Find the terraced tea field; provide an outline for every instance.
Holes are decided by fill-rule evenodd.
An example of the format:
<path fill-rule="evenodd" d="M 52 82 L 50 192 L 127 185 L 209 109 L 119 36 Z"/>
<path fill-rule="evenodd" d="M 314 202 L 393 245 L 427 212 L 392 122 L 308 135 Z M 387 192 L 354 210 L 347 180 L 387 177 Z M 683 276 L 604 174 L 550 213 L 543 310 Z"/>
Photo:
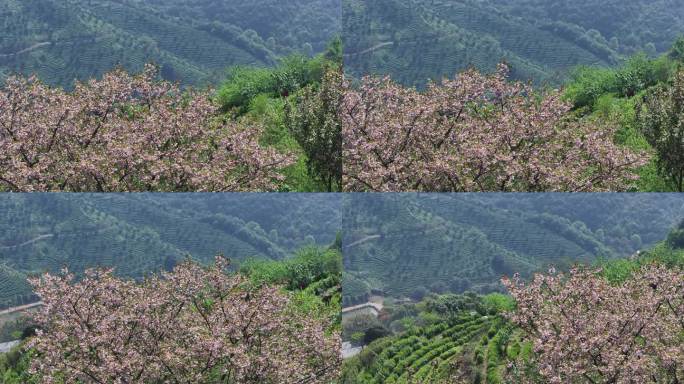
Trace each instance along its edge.
<path fill-rule="evenodd" d="M 515 334 L 502 318 L 497 315 L 481 315 L 474 312 L 428 326 L 416 328 L 399 335 L 380 339 L 365 347 L 359 355 L 353 358 L 351 365 L 361 360 L 363 368 L 358 377 L 361 384 L 378 384 L 449 383 L 458 378 L 467 382 L 479 382 L 500 383 L 504 368 L 505 355 L 511 350 L 519 350 L 520 346 Z"/>

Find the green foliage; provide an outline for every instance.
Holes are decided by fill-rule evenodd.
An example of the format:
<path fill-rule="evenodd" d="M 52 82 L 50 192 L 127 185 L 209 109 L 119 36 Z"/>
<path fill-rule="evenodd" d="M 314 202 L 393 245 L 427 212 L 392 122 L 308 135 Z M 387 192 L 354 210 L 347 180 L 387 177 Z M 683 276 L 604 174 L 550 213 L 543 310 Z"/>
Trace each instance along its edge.
<path fill-rule="evenodd" d="M 318 88 L 314 85 L 310 85 L 298 92 L 286 106 L 285 113 L 285 123 L 289 131 L 301 147 L 306 155 L 309 173 L 313 175 L 326 186 L 327 191 L 331 192 L 341 190 L 342 185 L 342 128 L 338 113 L 338 109 L 343 97 L 342 88 L 342 73 L 335 68 L 325 74 Z"/>
<path fill-rule="evenodd" d="M 341 257 L 339 251 L 332 249 L 323 249 L 313 246 L 309 246 L 297 251 L 293 257 L 282 261 L 255 259 L 248 259 L 241 264 L 241 272 L 250 277 L 253 282 L 258 285 L 265 284 L 281 284 L 292 290 L 302 290 L 331 274 L 340 274 L 340 279 L 342 274 Z"/>
<path fill-rule="evenodd" d="M 328 79 L 327 73 L 336 73 L 341 64 L 339 57 L 341 43 L 338 37 L 330 42 L 326 51 L 311 58 L 296 53 L 282 58 L 276 66 L 268 68 L 253 66 L 238 66 L 230 69 L 227 78 L 215 94 L 215 100 L 224 112 L 253 120 L 265 128 L 261 144 L 296 153 L 298 157 L 297 162 L 283 171 L 286 177 L 281 191 L 296 191 L 303 192 L 340 190 L 341 148 L 339 124 L 335 109 L 340 87 Z"/>
<path fill-rule="evenodd" d="M 264 94 L 275 93 L 275 80 L 273 77 L 272 70 L 267 68 L 249 67 L 242 66 L 231 68 L 227 80 L 217 92 L 217 102 L 226 110 L 236 107 L 247 107 L 257 95 Z"/>
<path fill-rule="evenodd" d="M 576 107 L 590 106 L 594 104 L 601 96 L 615 88 L 615 75 L 614 71 L 608 68 L 580 66 L 573 70 L 570 81 L 566 86 L 565 93 L 565 97 L 573 102 Z"/>
<path fill-rule="evenodd" d="M 681 71 L 674 76 L 672 85 L 662 85 L 649 90 L 636 107 L 638 123 L 642 132 L 649 143 L 655 150 L 657 157 L 656 165 L 659 172 L 663 177 L 671 181 L 678 192 L 684 192 L 684 71 Z"/>
<path fill-rule="evenodd" d="M 320 84 L 327 69 L 335 64 L 327 59 L 324 53 L 311 58 L 298 54 L 294 54 L 282 58 L 276 67 L 237 66 L 230 68 L 226 79 L 218 90 L 215 99 L 225 112 L 235 109 L 240 113 L 245 113 L 256 96 L 264 95 L 270 98 L 285 97 L 308 85 Z"/>
<path fill-rule="evenodd" d="M 498 313 L 501 313 L 511 311 L 515 308 L 515 303 L 513 299 L 508 295 L 503 294 L 499 293 L 491 293 L 483 296 L 482 300 L 484 304 L 493 309 Z"/>
<path fill-rule="evenodd" d="M 28 371 L 31 357 L 31 353 L 23 351 L 23 345 L 18 345 L 9 352 L 4 354 L 0 354 L 0 381 L 4 384 L 36 384 L 40 382 L 39 378 L 29 374 Z"/>
<path fill-rule="evenodd" d="M 456 317 L 460 314 L 473 311 L 483 315 L 488 315 L 491 304 L 470 293 L 463 295 L 447 294 L 429 298 L 424 301 L 424 311 L 420 313 L 424 318 L 425 314 L 431 313 L 436 315 L 440 318 L 449 318 Z"/>
<path fill-rule="evenodd" d="M 565 97 L 569 100 L 578 108 L 587 106 L 593 108 L 599 99 L 605 95 L 610 94 L 620 97 L 632 97 L 644 90 L 655 85 L 668 80 L 674 71 L 674 63 L 665 56 L 655 59 L 649 59 L 646 55 L 640 54 L 630 58 L 621 66 L 614 69 L 599 67 L 580 66 L 572 72 L 570 81 L 566 86 Z"/>
<path fill-rule="evenodd" d="M 638 268 L 635 262 L 625 259 L 620 259 L 616 260 L 600 260 L 597 264 L 602 270 L 602 275 L 608 280 L 613 283 L 620 283 L 628 279 Z"/>
<path fill-rule="evenodd" d="M 597 120 L 599 124 L 619 126 L 615 139 L 617 143 L 642 151 L 655 152 L 655 156 L 649 163 L 638 170 L 637 190 L 645 192 L 660 192 L 677 191 L 682 188 L 678 175 L 670 170 L 679 163 L 676 135 L 670 135 L 678 125 L 671 121 L 663 122 L 657 115 L 656 111 L 664 112 L 663 106 L 670 106 L 670 116 L 676 115 L 676 106 L 672 107 L 672 98 L 665 97 L 668 93 L 672 95 L 677 72 L 681 65 L 671 52 L 677 52 L 682 39 L 674 44 L 669 54 L 653 59 L 641 54 L 632 57 L 619 67 L 611 69 L 600 67 L 579 67 L 574 70 L 564 92 L 564 97 L 575 105 L 577 118 L 588 118 Z"/>

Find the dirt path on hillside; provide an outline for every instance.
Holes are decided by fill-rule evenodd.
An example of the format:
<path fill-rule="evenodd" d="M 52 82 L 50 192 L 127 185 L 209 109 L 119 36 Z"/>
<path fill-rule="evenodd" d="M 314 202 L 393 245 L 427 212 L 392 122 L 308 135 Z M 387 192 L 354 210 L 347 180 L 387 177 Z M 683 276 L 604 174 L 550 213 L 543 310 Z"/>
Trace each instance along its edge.
<path fill-rule="evenodd" d="M 40 42 L 42 43 L 37 43 L 31 46 L 14 53 L 4 54 L 0 54 L 0 57 L 10 57 L 15 56 L 29 52 L 42 47 L 51 45 L 54 43 L 50 42 Z"/>
<path fill-rule="evenodd" d="M 370 235 L 344 246 L 344 248 L 349 248 L 366 242 L 371 240 L 376 239 L 381 237 L 381 235 Z"/>
<path fill-rule="evenodd" d="M 350 57 L 353 56 L 357 56 L 373 52 L 374 51 L 389 45 L 394 45 L 394 41 L 388 41 L 390 42 L 385 42 L 377 44 L 376 45 L 361 51 L 344 54 L 344 56 Z"/>
<path fill-rule="evenodd" d="M 20 244 L 8 246 L 0 246 L 0 249 L 11 249 L 20 247 L 34 243 L 43 239 L 48 238 L 54 237 L 54 234 L 43 234 L 25 242 Z"/>

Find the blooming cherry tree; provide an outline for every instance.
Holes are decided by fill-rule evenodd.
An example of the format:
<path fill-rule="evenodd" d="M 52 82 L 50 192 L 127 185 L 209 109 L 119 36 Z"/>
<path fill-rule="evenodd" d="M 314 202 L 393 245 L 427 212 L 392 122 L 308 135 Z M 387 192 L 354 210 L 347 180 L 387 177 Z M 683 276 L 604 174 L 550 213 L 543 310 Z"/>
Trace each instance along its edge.
<path fill-rule="evenodd" d="M 171 272 L 148 278 L 141 283 L 117 279 L 110 270 L 89 270 L 78 283 L 66 270 L 60 275 L 46 274 L 31 281 L 45 305 L 35 316 L 39 325 L 38 334 L 27 343 L 34 351 L 32 370 L 47 384 L 61 377 L 67 383 L 326 383 L 337 375 L 340 363 L 338 333 L 329 334 L 330 324 L 304 314 L 289 304 L 289 296 L 277 287 L 250 288 L 246 277 L 225 272 L 227 261 L 218 257 L 215 266 L 204 268 L 191 262 L 180 264 Z"/>
<path fill-rule="evenodd" d="M 633 170 L 646 162 L 646 154 L 632 152 L 613 143 L 614 127 L 596 125 L 587 121 L 578 121 L 568 117 L 571 105 L 562 101 L 560 92 L 538 92 L 527 84 L 507 81 L 508 68 L 502 64 L 494 75 L 485 76 L 474 70 L 468 70 L 452 80 L 445 80 L 440 84 L 431 84 L 424 93 L 397 84 L 388 79 L 364 78 L 358 90 L 345 84 L 345 95 L 340 110 L 343 134 L 344 186 L 349 191 L 593 191 L 628 189 L 636 176 Z"/>
<path fill-rule="evenodd" d="M 157 70 L 148 65 L 142 74 L 131 76 L 122 70 L 116 70 L 100 79 L 77 84 L 72 92 L 46 86 L 35 78 L 10 77 L 0 92 L 0 190 L 31 191 L 243 191 L 276 189 L 282 177 L 279 171 L 294 161 L 293 157 L 259 145 L 261 128 L 251 123 L 228 121 L 220 117 L 208 94 L 194 91 L 183 92 L 174 84 L 157 80 Z"/>
<path fill-rule="evenodd" d="M 523 283 L 518 276 L 502 281 L 517 302 L 517 310 L 510 316 L 511 320 L 523 329 L 532 340 L 537 357 L 536 364 L 545 383 L 680 383 L 684 375 L 684 271 L 658 266 L 646 266 L 620 285 L 613 285 L 595 271 L 584 269 L 572 269 L 568 275 L 560 274 L 538 275 L 528 284 Z"/>

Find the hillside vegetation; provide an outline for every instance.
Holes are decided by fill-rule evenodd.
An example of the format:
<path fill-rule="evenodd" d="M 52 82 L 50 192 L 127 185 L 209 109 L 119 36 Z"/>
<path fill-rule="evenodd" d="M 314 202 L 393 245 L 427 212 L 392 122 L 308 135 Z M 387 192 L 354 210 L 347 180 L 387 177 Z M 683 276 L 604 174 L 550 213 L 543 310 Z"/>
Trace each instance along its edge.
<path fill-rule="evenodd" d="M 368 74 L 389 74 L 394 79 L 406 85 L 425 85 L 429 79 L 438 80 L 445 76 L 449 77 L 471 66 L 485 72 L 492 72 L 500 61 L 505 61 L 512 67 L 512 75 L 519 80 L 558 84 L 566 79 L 570 69 L 578 65 L 592 65 L 611 66 L 620 63 L 624 58 L 641 51 L 653 54 L 666 52 L 672 41 L 684 32 L 683 22 L 684 6 L 681 2 L 636 0 L 625 2 L 603 2 L 588 0 L 578 2 L 529 0 L 473 0 L 459 1 L 437 0 L 383 0 L 375 1 L 351 0 L 343 3 L 343 26 L 346 48 L 346 69 L 356 77 Z"/>
<path fill-rule="evenodd" d="M 512 297 L 498 293 L 483 295 L 468 292 L 460 295 L 431 293 L 422 300 L 406 303 L 386 298 L 384 307 L 377 318 L 360 318 L 343 323 L 343 337 L 356 343 L 368 343 L 359 354 L 344 361 L 341 383 L 403 383 L 407 384 L 448 383 L 549 383 L 539 372 L 558 372 L 552 362 L 558 356 L 574 356 L 576 365 L 587 366 L 586 370 L 575 369 L 567 363 L 567 358 L 559 362 L 563 370 L 557 377 L 583 377 L 572 382 L 609 382 L 609 376 L 601 374 L 611 353 L 604 347 L 613 343 L 598 345 L 605 354 L 593 362 L 577 348 L 570 346 L 575 341 L 573 331 L 566 329 L 549 330 L 548 334 L 564 335 L 572 341 L 566 344 L 556 343 L 556 353 L 536 346 L 543 344 L 542 338 L 532 337 L 510 320 L 514 314 L 523 313 L 531 303 L 526 300 L 518 310 Z M 582 284 L 589 286 L 597 285 L 613 291 L 614 297 L 600 296 L 601 300 L 616 300 L 606 305 L 592 302 L 588 296 L 582 296 L 588 311 L 597 311 L 603 315 L 624 318 L 622 332 L 617 329 L 609 336 L 628 334 L 615 345 L 623 351 L 609 372 L 617 377 L 632 378 L 634 374 L 646 374 L 641 371 L 631 371 L 628 361 L 633 358 L 659 362 L 648 367 L 650 382 L 676 383 L 681 371 L 681 354 L 676 347 L 682 343 L 681 328 L 669 326 L 680 322 L 684 305 L 680 297 L 672 296 L 661 316 L 643 319 L 648 325 L 659 320 L 669 325 L 658 329 L 668 333 L 672 339 L 652 340 L 642 336 L 640 343 L 648 344 L 647 352 L 636 352 L 620 342 L 631 343 L 630 331 L 640 335 L 640 330 L 648 327 L 635 315 L 628 314 L 632 307 L 625 309 L 626 313 L 605 313 L 604 307 L 633 300 L 632 306 L 642 305 L 637 297 L 652 297 L 642 286 L 648 287 L 649 281 L 632 281 L 644 277 L 642 271 L 651 269 L 680 280 L 672 280 L 671 291 L 681 292 L 681 281 L 684 253 L 682 246 L 682 223 L 670 232 L 667 238 L 630 259 L 606 260 L 591 264 L 591 268 L 600 268 L 599 272 L 591 274 L 593 281 L 581 280 Z M 588 319 L 568 318 L 577 321 L 577 339 L 587 341 L 587 335 L 600 329 L 600 325 L 585 327 L 584 321 L 596 322 L 593 312 Z M 660 350 L 649 346 L 656 345 L 661 341 L 671 346 L 672 365 L 666 359 L 660 359 Z M 618 291 L 637 285 L 641 289 L 629 299 L 619 297 Z M 663 278 L 649 287 L 667 284 L 667 280 Z M 553 319 L 534 319 L 540 323 Z M 608 328 L 614 323 L 606 319 Z"/>
<path fill-rule="evenodd" d="M 161 269 L 169 270 L 188 256 L 205 263 L 218 254 L 231 258 L 236 266 L 246 258 L 283 260 L 296 249 L 308 245 L 331 243 L 339 229 L 340 219 L 337 200 L 323 195 L 303 195 L 273 196 L 257 194 L 215 195 L 182 194 L 166 195 L 70 195 L 50 194 L 22 195 L 6 194 L 0 198 L 0 287 L 0 306 L 4 308 L 35 301 L 25 277 L 49 271 L 57 271 L 65 265 L 78 274 L 86 268 L 101 266 L 115 266 L 117 275 L 136 278 Z"/>
<path fill-rule="evenodd" d="M 10 0 L 0 3 L 0 78 L 18 72 L 27 75 L 34 73 L 49 84 L 71 87 L 75 79 L 83 80 L 99 76 L 119 65 L 132 72 L 139 72 L 145 63 L 154 62 L 162 67 L 162 75 L 165 79 L 198 86 L 218 83 L 224 76 L 226 67 L 237 64 L 267 66 L 275 64 L 278 58 L 297 52 L 309 55 L 323 51 L 327 42 L 340 31 L 339 0 L 294 1 L 282 2 L 262 0 L 248 2 L 204 0 L 200 1 L 94 0 Z"/>
<path fill-rule="evenodd" d="M 638 54 L 629 58 L 625 63 L 611 69 L 581 66 L 572 71 L 570 80 L 565 84 L 564 95 L 565 99 L 572 103 L 575 111 L 572 118 L 595 121 L 602 125 L 619 127 L 613 139 L 615 143 L 636 150 L 644 150 L 654 154 L 650 162 L 638 170 L 637 190 L 644 192 L 684 192 L 684 178 L 681 157 L 684 152 L 684 147 L 681 140 L 684 117 L 684 104 L 681 97 L 684 86 L 684 38 L 679 38 L 672 45 L 668 52 L 655 58 L 650 58 L 643 54 Z"/>

